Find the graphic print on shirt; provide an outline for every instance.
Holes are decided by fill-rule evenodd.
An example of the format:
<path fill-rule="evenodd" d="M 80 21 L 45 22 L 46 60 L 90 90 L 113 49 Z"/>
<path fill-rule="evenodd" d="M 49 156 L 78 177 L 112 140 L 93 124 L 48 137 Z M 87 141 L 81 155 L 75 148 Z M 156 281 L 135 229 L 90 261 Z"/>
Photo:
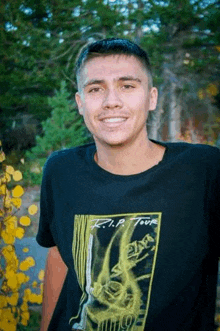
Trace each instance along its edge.
<path fill-rule="evenodd" d="M 90 331 L 143 331 L 149 307 L 151 291 L 158 248 L 161 222 L 161 212 L 156 213 L 144 213 L 116 215 L 75 215 L 74 224 L 74 230 L 72 250 L 75 270 L 82 293 L 78 315 L 71 318 L 70 322 L 74 329 Z"/>

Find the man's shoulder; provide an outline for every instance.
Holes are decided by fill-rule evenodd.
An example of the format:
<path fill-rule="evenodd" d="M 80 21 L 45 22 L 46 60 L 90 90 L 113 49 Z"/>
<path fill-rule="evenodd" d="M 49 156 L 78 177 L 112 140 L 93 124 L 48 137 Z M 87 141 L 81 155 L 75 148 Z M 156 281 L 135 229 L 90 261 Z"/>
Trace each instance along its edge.
<path fill-rule="evenodd" d="M 218 164 L 220 167 L 220 149 L 214 146 L 207 145 L 203 144 L 195 144 L 183 142 L 167 142 L 165 144 L 169 150 L 173 152 L 173 154 L 180 155 L 181 155 L 186 158 L 189 162 L 198 161 L 207 163 L 212 164 Z"/>
<path fill-rule="evenodd" d="M 73 148 L 69 148 L 56 151 L 53 152 L 48 158 L 45 164 L 45 168 L 57 168 L 68 166 L 66 165 L 71 164 L 71 166 L 74 166 L 74 164 L 79 164 L 79 162 L 82 162 L 86 160 L 86 157 L 89 161 L 89 157 L 94 151 L 95 153 L 95 145 L 94 143 L 90 143 L 85 145 L 79 146 Z"/>

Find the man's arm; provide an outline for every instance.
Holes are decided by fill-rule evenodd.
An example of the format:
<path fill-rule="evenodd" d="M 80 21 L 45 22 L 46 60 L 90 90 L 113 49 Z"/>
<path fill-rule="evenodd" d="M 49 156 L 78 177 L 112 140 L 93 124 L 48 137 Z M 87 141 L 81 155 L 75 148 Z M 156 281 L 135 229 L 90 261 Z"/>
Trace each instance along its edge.
<path fill-rule="evenodd" d="M 56 246 L 49 249 L 46 265 L 45 271 L 44 288 L 43 300 L 42 311 L 42 316 L 41 327 L 40 331 L 47 331 L 51 318 L 57 302 L 59 296 L 66 276 L 67 268 L 62 259 Z"/>

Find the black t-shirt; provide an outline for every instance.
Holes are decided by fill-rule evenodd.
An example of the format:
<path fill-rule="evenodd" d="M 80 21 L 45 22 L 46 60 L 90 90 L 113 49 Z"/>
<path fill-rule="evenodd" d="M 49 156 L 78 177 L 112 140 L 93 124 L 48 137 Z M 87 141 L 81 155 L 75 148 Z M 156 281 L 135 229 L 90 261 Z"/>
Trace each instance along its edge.
<path fill-rule="evenodd" d="M 71 330 L 72 328 L 89 331 L 144 331 L 176 330 L 181 331 L 203 331 L 214 330 L 214 316 L 218 257 L 220 246 L 219 242 L 220 198 L 220 150 L 214 147 L 181 143 L 162 143 L 166 148 L 165 155 L 159 164 L 146 171 L 135 175 L 123 176 L 110 173 L 99 167 L 94 161 L 95 145 L 91 144 L 73 149 L 68 149 L 53 153 L 45 165 L 41 194 L 41 214 L 37 242 L 44 247 L 57 246 L 62 257 L 68 268 L 67 276 L 48 330 Z"/>

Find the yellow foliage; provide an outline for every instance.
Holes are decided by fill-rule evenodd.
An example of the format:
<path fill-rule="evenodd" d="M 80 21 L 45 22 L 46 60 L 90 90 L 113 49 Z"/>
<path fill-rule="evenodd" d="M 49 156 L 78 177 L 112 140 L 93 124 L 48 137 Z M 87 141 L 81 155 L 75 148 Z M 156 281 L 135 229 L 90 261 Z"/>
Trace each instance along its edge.
<path fill-rule="evenodd" d="M 11 308 L 4 308 L 1 313 L 0 324 L 0 330 L 5 331 L 16 331 L 16 327 L 18 320 L 18 318 L 15 318 Z"/>
<path fill-rule="evenodd" d="M 29 252 L 29 248 L 25 247 L 25 249 L 24 247 L 22 251 L 25 253 Z"/>
<path fill-rule="evenodd" d="M 24 190 L 23 190 L 22 186 L 18 185 L 12 190 L 12 195 L 14 198 L 18 198 L 22 196 L 24 194 Z"/>
<path fill-rule="evenodd" d="M 21 207 L 22 203 L 22 199 L 20 198 L 12 198 L 11 201 L 14 206 L 19 209 Z"/>
<path fill-rule="evenodd" d="M 16 292 L 14 293 L 9 297 L 7 297 L 7 299 L 8 303 L 12 306 L 16 306 L 18 302 L 19 296 L 19 294 L 20 293 Z"/>
<path fill-rule="evenodd" d="M 21 225 L 25 226 L 29 226 L 31 222 L 30 218 L 27 216 L 22 216 L 19 221 Z"/>
<path fill-rule="evenodd" d="M 13 167 L 11 166 L 6 166 L 6 172 L 11 175 L 13 175 L 14 171 L 15 171 Z"/>
<path fill-rule="evenodd" d="M 16 239 L 22 239 L 25 233 L 23 227 L 18 226 L 18 219 L 15 215 L 17 209 L 19 209 L 22 203 L 21 197 L 24 193 L 24 189 L 21 185 L 17 185 L 12 189 L 8 190 L 8 184 L 11 180 L 11 177 L 16 182 L 22 179 L 22 173 L 11 166 L 3 164 L 2 167 L 2 172 L 0 172 L 0 228 L 0 240 L 3 244 L 0 249 L 0 255 L 4 261 L 0 268 L 1 276 L 0 293 L 0 331 L 17 331 L 17 324 L 20 323 L 26 326 L 30 317 L 28 309 L 28 302 L 42 304 L 43 285 L 41 282 L 39 286 L 40 290 L 40 294 L 32 293 L 30 289 L 24 289 L 23 304 L 19 304 L 19 297 L 21 297 L 21 286 L 29 281 L 29 277 L 24 272 L 35 265 L 35 260 L 30 256 L 23 261 L 20 262 L 16 254 L 14 244 Z M 31 221 L 30 217 L 26 216 L 22 216 L 19 220 L 20 224 L 24 226 L 30 225 Z M 28 209 L 29 215 L 34 215 L 37 211 L 37 206 L 33 204 Z M 4 153 L 0 149 L 0 162 L 4 162 L 5 158 Z M 35 280 L 32 284 L 33 287 L 38 287 L 38 284 Z M 29 250 L 26 246 L 22 251 L 27 253 Z"/>
<path fill-rule="evenodd" d="M 24 311 L 21 313 L 21 317 L 26 320 L 29 320 L 30 316 L 29 312 L 28 311 Z"/>
<path fill-rule="evenodd" d="M 30 278 L 26 274 L 19 272 L 21 273 L 17 273 L 17 279 L 19 284 L 22 284 L 28 282 Z"/>
<path fill-rule="evenodd" d="M 29 300 L 29 297 L 31 293 L 31 292 L 30 288 L 26 288 L 24 291 L 23 301 L 26 302 L 30 301 Z"/>
<path fill-rule="evenodd" d="M 3 308 L 7 306 L 7 299 L 4 295 L 0 295 L 0 308 Z"/>
<path fill-rule="evenodd" d="M 4 243 L 9 244 L 14 244 L 15 240 L 15 238 L 13 234 L 9 233 L 6 232 L 6 230 L 2 230 L 1 232 L 1 236 L 4 242 Z"/>
<path fill-rule="evenodd" d="M 3 151 L 0 151 L 0 162 L 3 162 L 5 159 L 5 155 Z"/>
<path fill-rule="evenodd" d="M 9 210 L 7 211 L 10 212 L 12 211 L 12 202 L 10 198 L 10 197 L 5 196 L 4 205 L 5 208 Z"/>
<path fill-rule="evenodd" d="M 35 261 L 33 257 L 30 256 L 26 258 L 26 260 L 32 268 L 33 265 L 34 267 L 35 265 Z"/>
<path fill-rule="evenodd" d="M 18 290 L 19 286 L 19 285 L 15 272 L 12 277 L 12 275 L 11 275 L 8 280 L 7 283 L 8 287 L 13 291 L 14 291 Z"/>
<path fill-rule="evenodd" d="M 14 234 L 16 238 L 21 239 L 23 238 L 25 232 L 23 228 L 19 227 L 14 230 Z"/>
<path fill-rule="evenodd" d="M 6 172 L 2 178 L 2 183 L 7 183 L 11 181 L 11 177 L 10 174 L 7 173 Z"/>
<path fill-rule="evenodd" d="M 218 93 L 218 88 L 214 83 L 210 83 L 207 88 L 208 89 L 206 89 L 208 93 L 212 96 L 216 96 Z"/>
<path fill-rule="evenodd" d="M 37 288 L 38 284 L 37 281 L 33 281 L 32 286 L 33 288 Z"/>
<path fill-rule="evenodd" d="M 33 257 L 30 256 L 28 257 L 20 263 L 20 267 L 19 265 L 20 270 L 25 271 L 29 270 L 29 269 L 35 265 L 35 259 L 34 261 Z"/>
<path fill-rule="evenodd" d="M 205 94 L 203 90 L 204 89 L 199 89 L 197 93 L 198 96 L 200 100 L 203 100 L 205 98 Z"/>
<path fill-rule="evenodd" d="M 45 272 L 43 269 L 41 269 L 38 275 L 38 279 L 42 281 L 44 280 Z"/>
<path fill-rule="evenodd" d="M 22 307 L 20 307 L 22 311 L 27 311 L 28 310 L 28 306 L 27 302 L 24 301 L 21 306 Z"/>
<path fill-rule="evenodd" d="M 5 195 L 6 193 L 6 185 L 4 184 L 3 183 L 0 187 L 0 193 L 1 195 Z"/>
<path fill-rule="evenodd" d="M 11 234 L 13 235 L 14 233 L 14 231 L 17 227 L 17 219 L 14 215 L 13 217 L 6 218 L 5 221 L 6 229 L 6 233 Z"/>
<path fill-rule="evenodd" d="M 18 170 L 14 172 L 13 175 L 13 180 L 15 181 L 19 181 L 23 178 L 22 173 Z"/>
<path fill-rule="evenodd" d="M 38 210 L 38 209 L 37 205 L 33 204 L 30 206 L 29 205 L 28 212 L 31 216 L 32 215 L 36 214 Z"/>

